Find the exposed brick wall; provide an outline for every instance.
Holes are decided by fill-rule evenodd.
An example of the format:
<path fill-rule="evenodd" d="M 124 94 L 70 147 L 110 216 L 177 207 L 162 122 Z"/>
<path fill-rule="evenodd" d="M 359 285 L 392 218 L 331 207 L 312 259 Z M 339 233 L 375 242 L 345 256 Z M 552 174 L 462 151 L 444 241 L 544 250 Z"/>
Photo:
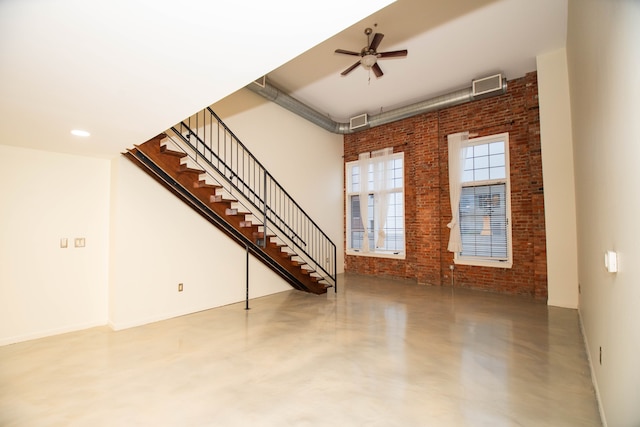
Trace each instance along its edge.
<path fill-rule="evenodd" d="M 537 74 L 533 71 L 522 78 L 508 82 L 507 94 L 413 117 L 353 134 L 344 136 L 345 163 L 356 160 L 359 153 L 394 146 L 394 152 L 405 152 L 405 196 L 406 260 L 345 255 L 345 271 L 369 275 L 376 275 L 416 279 L 420 283 L 451 286 L 449 265 L 453 264 L 453 254 L 446 250 L 450 232 L 446 225 L 450 220 L 447 134 L 467 131 L 483 136 L 509 132 L 513 253 L 513 265 L 511 269 L 455 265 L 455 286 L 530 296 L 540 299 L 547 298 L 546 245 L 537 87 Z"/>

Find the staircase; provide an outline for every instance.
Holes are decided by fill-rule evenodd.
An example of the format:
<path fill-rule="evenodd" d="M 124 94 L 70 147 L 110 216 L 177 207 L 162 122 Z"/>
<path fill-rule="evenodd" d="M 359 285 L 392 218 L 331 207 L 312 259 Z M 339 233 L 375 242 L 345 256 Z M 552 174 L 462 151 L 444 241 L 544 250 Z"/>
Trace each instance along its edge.
<path fill-rule="evenodd" d="M 148 141 L 127 151 L 124 155 L 229 237 L 247 250 L 296 289 L 316 294 L 325 294 L 330 286 L 336 290 L 336 247 L 333 243 L 255 158 L 211 109 L 207 108 Z"/>

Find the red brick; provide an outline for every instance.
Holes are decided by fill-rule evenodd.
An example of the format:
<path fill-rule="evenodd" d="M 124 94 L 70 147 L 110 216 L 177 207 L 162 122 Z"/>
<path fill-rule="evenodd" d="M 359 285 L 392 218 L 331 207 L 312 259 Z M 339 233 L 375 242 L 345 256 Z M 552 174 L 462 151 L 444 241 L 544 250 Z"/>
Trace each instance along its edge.
<path fill-rule="evenodd" d="M 506 95 L 472 102 L 439 111 L 416 116 L 349 135 L 344 136 L 344 163 L 357 160 L 359 153 L 394 146 L 394 152 L 405 152 L 405 196 L 406 260 L 351 256 L 345 256 L 345 270 L 362 274 L 409 278 L 425 284 L 451 286 L 450 266 L 454 256 L 446 250 L 450 230 L 445 226 L 450 221 L 447 134 L 468 131 L 483 136 L 509 132 L 510 139 L 513 267 L 508 269 L 457 265 L 454 273 L 455 286 L 512 294 L 525 295 L 538 299 L 547 299 L 546 237 L 545 232 L 542 169 L 537 88 L 537 75 L 534 71 L 522 78 L 510 81 Z"/>

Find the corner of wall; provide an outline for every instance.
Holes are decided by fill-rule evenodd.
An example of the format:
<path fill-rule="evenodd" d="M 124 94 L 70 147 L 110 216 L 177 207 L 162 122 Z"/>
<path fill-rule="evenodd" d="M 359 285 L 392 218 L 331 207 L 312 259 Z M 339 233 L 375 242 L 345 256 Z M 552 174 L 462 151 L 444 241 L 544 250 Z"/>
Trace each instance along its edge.
<path fill-rule="evenodd" d="M 548 305 L 570 308 L 578 308 L 577 228 L 576 221 L 575 187 L 571 114 L 566 50 L 563 48 L 537 57 L 540 114 L 541 147 L 544 188 L 545 221 L 547 242 L 548 294 Z"/>

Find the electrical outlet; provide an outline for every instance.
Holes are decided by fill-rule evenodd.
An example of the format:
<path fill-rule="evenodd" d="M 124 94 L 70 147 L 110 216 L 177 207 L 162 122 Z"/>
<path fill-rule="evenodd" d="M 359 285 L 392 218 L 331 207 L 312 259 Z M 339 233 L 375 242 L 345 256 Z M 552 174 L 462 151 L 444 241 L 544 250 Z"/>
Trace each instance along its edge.
<path fill-rule="evenodd" d="M 75 238 L 74 241 L 74 245 L 76 248 L 80 248 L 85 247 L 85 238 L 83 237 L 79 238 Z"/>
<path fill-rule="evenodd" d="M 179 283 L 178 286 L 178 292 L 182 292 L 183 290 L 183 283 Z"/>

